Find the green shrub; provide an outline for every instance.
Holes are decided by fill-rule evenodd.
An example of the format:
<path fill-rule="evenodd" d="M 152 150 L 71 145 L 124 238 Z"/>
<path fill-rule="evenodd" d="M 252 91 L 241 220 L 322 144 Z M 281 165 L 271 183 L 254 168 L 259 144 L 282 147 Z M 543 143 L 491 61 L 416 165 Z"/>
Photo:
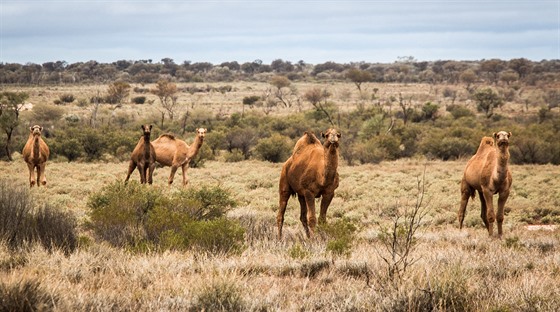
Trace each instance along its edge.
<path fill-rule="evenodd" d="M 259 96 L 247 96 L 243 98 L 242 103 L 245 105 L 252 105 L 254 104 L 262 98 Z"/>
<path fill-rule="evenodd" d="M 239 162 L 245 160 L 245 156 L 244 156 L 242 151 L 238 149 L 233 149 L 232 152 L 228 152 L 225 156 L 225 161 L 228 162 Z"/>
<path fill-rule="evenodd" d="M 328 240 L 326 250 L 337 256 L 349 256 L 352 248 L 352 244 L 355 239 L 355 233 L 357 229 L 355 225 L 350 221 L 346 219 L 340 219 L 328 224 L 324 224 L 320 226 L 320 231 L 327 236 Z"/>
<path fill-rule="evenodd" d="M 278 133 L 274 133 L 271 137 L 267 138 L 260 139 L 255 147 L 255 151 L 259 158 L 267 161 L 276 163 L 280 162 L 284 162 L 291 154 L 292 150 L 292 145 L 290 139 Z"/>
<path fill-rule="evenodd" d="M 127 183 L 116 182 L 107 186 L 90 197 L 88 204 L 90 208 L 91 226 L 96 236 L 116 246 L 128 248 L 137 251 L 177 249 L 184 250 L 195 248 L 208 252 L 233 253 L 242 251 L 245 231 L 238 223 L 225 218 L 225 212 L 236 204 L 227 191 L 218 187 L 203 186 L 199 188 L 180 191 L 170 196 L 163 196 L 160 190 L 148 188 L 136 182 Z"/>
<path fill-rule="evenodd" d="M 462 117 L 472 117 L 476 115 L 471 111 L 471 110 L 466 107 L 461 105 L 454 104 L 452 105 L 448 105 L 446 109 L 449 113 L 450 112 L 454 119 L 458 119 Z"/>
<path fill-rule="evenodd" d="M 63 94 L 59 96 L 60 101 L 64 103 L 72 103 L 75 99 L 74 95 L 70 94 Z"/>
<path fill-rule="evenodd" d="M 309 257 L 310 253 L 308 250 L 304 249 L 302 245 L 299 243 L 295 243 L 288 251 L 289 256 L 294 259 L 303 259 Z"/>
<path fill-rule="evenodd" d="M 27 281 L 21 281 L 16 284 L 12 284 L 0 283 L 0 311 L 50 311 L 57 310 L 61 308 L 58 304 L 59 300 L 58 296 L 50 294 L 43 289 L 38 281 L 29 280 Z"/>
<path fill-rule="evenodd" d="M 422 142 L 421 150 L 423 154 L 432 157 L 444 160 L 458 159 L 458 158 L 474 154 L 478 146 L 479 140 L 475 145 L 474 141 L 461 138 L 445 136 L 434 135 Z"/>
<path fill-rule="evenodd" d="M 144 104 L 146 100 L 146 96 L 137 96 L 132 98 L 132 103 L 137 104 Z"/>
<path fill-rule="evenodd" d="M 83 149 L 78 139 L 65 135 L 61 137 L 57 137 L 51 145 L 51 152 L 55 155 L 59 155 L 63 156 L 67 158 L 69 162 L 73 161 L 82 156 L 83 152 Z"/>

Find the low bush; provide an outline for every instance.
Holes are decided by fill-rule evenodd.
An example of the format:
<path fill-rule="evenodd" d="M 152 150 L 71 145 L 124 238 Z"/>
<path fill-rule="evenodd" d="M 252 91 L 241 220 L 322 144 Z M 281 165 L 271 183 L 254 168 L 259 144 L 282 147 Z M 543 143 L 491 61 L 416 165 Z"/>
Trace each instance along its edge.
<path fill-rule="evenodd" d="M 136 182 L 126 184 L 121 182 L 114 182 L 91 196 L 87 206 L 91 208 L 91 227 L 98 238 L 105 240 L 115 246 L 128 248 L 136 251 L 177 249 L 184 250 L 194 248 L 215 253 L 233 253 L 242 250 L 245 230 L 236 222 L 225 218 L 225 212 L 236 204 L 227 191 L 218 187 L 203 186 L 199 188 L 181 191 L 170 196 L 164 196 L 159 189 L 148 188 Z"/>
<path fill-rule="evenodd" d="M 260 139 L 257 143 L 255 147 L 255 151 L 259 158 L 267 161 L 276 163 L 280 162 L 284 162 L 291 155 L 292 149 L 292 144 L 289 138 L 276 133 L 271 136 L 272 137 Z"/>
<path fill-rule="evenodd" d="M 357 228 L 353 223 L 346 219 L 340 219 L 330 223 L 321 225 L 319 229 L 322 234 L 326 236 L 328 240 L 326 250 L 330 252 L 336 256 L 349 256 L 351 252 L 352 246 L 353 241 L 355 241 L 355 235 Z"/>
<path fill-rule="evenodd" d="M 132 103 L 137 104 L 144 104 L 146 100 L 146 96 L 137 96 L 132 98 Z"/>
<path fill-rule="evenodd" d="M 59 96 L 60 101 L 64 103 L 70 103 L 74 102 L 75 98 L 74 95 L 70 94 L 63 94 Z"/>

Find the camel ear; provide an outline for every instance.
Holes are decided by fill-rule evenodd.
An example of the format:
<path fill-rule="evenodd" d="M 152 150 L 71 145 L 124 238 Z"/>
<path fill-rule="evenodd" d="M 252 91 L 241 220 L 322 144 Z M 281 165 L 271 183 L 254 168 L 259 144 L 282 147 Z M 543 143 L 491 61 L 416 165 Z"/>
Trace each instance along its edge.
<path fill-rule="evenodd" d="M 43 127 L 41 125 L 40 130 L 41 131 L 43 131 Z"/>
<path fill-rule="evenodd" d="M 151 130 L 153 126 L 150 124 L 149 127 L 150 131 Z"/>
<path fill-rule="evenodd" d="M 33 127 L 31 127 L 29 128 L 32 133 L 33 131 Z"/>
<path fill-rule="evenodd" d="M 494 139 L 495 138 L 497 138 L 497 134 L 495 131 L 493 134 Z"/>
<path fill-rule="evenodd" d="M 341 133 L 337 133 L 338 138 L 340 138 L 341 137 Z"/>
<path fill-rule="evenodd" d="M 324 139 L 326 136 L 324 132 L 321 132 L 321 135 Z"/>
<path fill-rule="evenodd" d="M 508 132 L 508 138 L 512 136 L 512 133 L 510 132 Z"/>

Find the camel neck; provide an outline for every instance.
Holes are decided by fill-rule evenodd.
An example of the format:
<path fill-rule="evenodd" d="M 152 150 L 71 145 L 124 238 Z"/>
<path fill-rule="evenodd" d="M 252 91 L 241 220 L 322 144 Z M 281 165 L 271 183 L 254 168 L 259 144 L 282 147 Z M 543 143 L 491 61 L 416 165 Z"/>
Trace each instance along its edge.
<path fill-rule="evenodd" d="M 189 152 L 191 158 L 195 156 L 197 154 L 203 143 L 203 138 L 197 136 L 194 141 L 189 150 L 190 150 L 190 154 Z"/>
<path fill-rule="evenodd" d="M 144 159 L 149 159 L 150 155 L 150 134 L 144 134 Z"/>
<path fill-rule="evenodd" d="M 497 170 L 496 168 L 498 178 L 500 181 L 505 180 L 507 174 L 508 168 L 508 163 L 510 156 L 509 150 L 507 146 L 503 148 L 498 147 L 497 162 Z"/>
<path fill-rule="evenodd" d="M 333 144 L 325 144 L 325 171 L 324 175 L 325 181 L 333 181 L 334 178 L 337 173 L 338 161 L 338 148 Z"/>
<path fill-rule="evenodd" d="M 33 139 L 33 159 L 38 160 L 40 157 L 40 137 L 39 135 L 35 136 L 34 134 Z"/>

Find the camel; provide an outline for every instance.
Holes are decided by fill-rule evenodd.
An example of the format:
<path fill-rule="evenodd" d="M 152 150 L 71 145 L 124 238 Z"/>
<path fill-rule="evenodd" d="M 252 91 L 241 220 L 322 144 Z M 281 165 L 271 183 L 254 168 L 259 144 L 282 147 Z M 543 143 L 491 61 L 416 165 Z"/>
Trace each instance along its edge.
<path fill-rule="evenodd" d="M 502 225 L 504 218 L 504 207 L 509 195 L 512 182 L 512 176 L 508 164 L 510 155 L 509 150 L 509 139 L 512 135 L 511 132 L 501 131 L 493 134 L 493 137 L 483 137 L 476 153 L 467 163 L 461 183 L 461 202 L 458 217 L 461 229 L 462 228 L 467 204 L 470 197 L 474 198 L 476 189 L 479 195 L 481 203 L 481 217 L 488 231 L 490 237 L 493 236 L 493 224 L 495 220 L 497 221 L 498 237 L 502 237 Z M 499 194 L 497 214 L 494 214 L 493 199 L 493 194 Z"/>
<path fill-rule="evenodd" d="M 188 169 L 190 162 L 198 153 L 203 143 L 207 129 L 203 128 L 195 129 L 197 134 L 191 146 L 188 145 L 183 141 L 176 138 L 171 134 L 164 134 L 160 136 L 155 140 L 152 143 L 156 151 L 156 161 L 163 166 L 171 166 L 171 172 L 168 181 L 169 186 L 173 183 L 174 176 L 178 168 L 182 167 L 183 186 L 187 186 L 188 180 L 186 173 Z"/>
<path fill-rule="evenodd" d="M 38 187 L 47 183 L 45 172 L 46 161 L 48 160 L 50 153 L 49 147 L 44 141 L 41 136 L 43 128 L 37 124 L 30 128 L 30 133 L 27 141 L 23 149 L 22 154 L 24 159 L 27 164 L 29 171 L 29 175 L 30 187 L 33 187 L 37 183 Z M 35 176 L 35 168 L 36 170 L 36 179 Z"/>
<path fill-rule="evenodd" d="M 156 154 L 154 146 L 151 144 L 150 140 L 152 125 L 142 125 L 141 128 L 143 132 L 143 136 L 141 137 L 131 155 L 131 159 L 129 164 L 128 173 L 125 182 L 127 182 L 135 168 L 137 167 L 140 175 L 141 184 L 147 183 L 152 184 L 153 180 L 152 178 L 155 167 Z"/>
<path fill-rule="evenodd" d="M 282 229 L 286 207 L 290 196 L 297 195 L 300 205 L 300 219 L 308 238 L 312 237 L 315 231 L 316 224 L 315 199 L 321 197 L 319 224 L 326 223 L 326 216 L 327 210 L 334 196 L 334 191 L 339 186 L 338 166 L 339 150 L 338 152 L 340 133 L 335 129 L 329 129 L 321 135 L 326 139 L 323 145 L 312 132 L 307 132 L 296 142 L 293 153 L 289 159 L 283 164 L 279 184 L 279 210 L 277 215 L 278 239 L 282 239 Z"/>

